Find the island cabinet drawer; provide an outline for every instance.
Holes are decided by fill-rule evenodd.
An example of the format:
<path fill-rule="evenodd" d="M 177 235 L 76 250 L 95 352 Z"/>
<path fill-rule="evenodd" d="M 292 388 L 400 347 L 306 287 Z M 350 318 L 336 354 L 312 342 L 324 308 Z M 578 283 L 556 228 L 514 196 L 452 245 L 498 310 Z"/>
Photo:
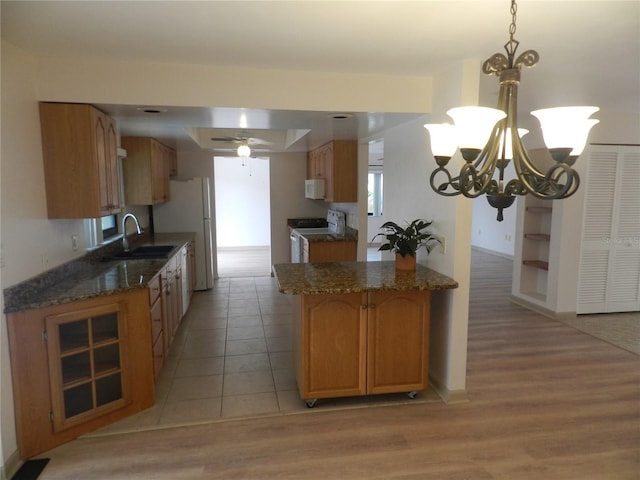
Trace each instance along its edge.
<path fill-rule="evenodd" d="M 301 397 L 306 400 L 320 398 L 401 392 L 414 392 L 426 389 L 428 384 L 428 358 L 430 291 L 386 292 L 377 291 L 366 293 L 310 295 L 298 295 L 294 304 L 294 363 Z"/>

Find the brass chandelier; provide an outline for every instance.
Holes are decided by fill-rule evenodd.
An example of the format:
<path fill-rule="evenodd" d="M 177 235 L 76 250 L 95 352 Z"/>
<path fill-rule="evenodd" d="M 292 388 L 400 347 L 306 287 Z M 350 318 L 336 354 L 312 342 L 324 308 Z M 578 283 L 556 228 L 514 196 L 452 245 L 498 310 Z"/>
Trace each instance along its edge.
<path fill-rule="evenodd" d="M 528 131 L 517 127 L 517 96 L 521 66 L 531 67 L 537 64 L 540 56 L 535 50 L 528 50 L 516 57 L 516 52 L 519 42 L 515 40 L 517 4 L 515 0 L 511 0 L 512 21 L 509 30 L 509 40 L 504 46 L 507 56 L 498 52 L 484 62 L 482 69 L 485 74 L 496 74 L 499 79 L 499 89 L 497 109 L 482 107 L 460 107 L 449 110 L 447 114 L 454 120 L 454 124 L 429 124 L 425 125 L 430 134 L 432 151 L 438 166 L 432 173 L 430 179 L 431 186 L 439 195 L 450 196 L 463 195 L 471 199 L 486 194 L 489 204 L 498 210 L 497 221 L 503 221 L 503 209 L 512 205 L 516 195 L 530 194 L 541 199 L 564 199 L 575 193 L 579 186 L 579 174 L 571 167 L 583 150 L 590 130 L 599 120 L 588 118 L 599 108 L 590 106 L 550 108 L 531 112 L 540 121 L 544 142 L 555 163 L 544 173 L 532 162 L 520 139 Z M 454 177 L 446 167 L 458 148 L 464 160 L 458 175 Z M 505 182 L 504 172 L 512 160 L 517 177 Z M 438 184 L 436 177 L 442 178 Z"/>

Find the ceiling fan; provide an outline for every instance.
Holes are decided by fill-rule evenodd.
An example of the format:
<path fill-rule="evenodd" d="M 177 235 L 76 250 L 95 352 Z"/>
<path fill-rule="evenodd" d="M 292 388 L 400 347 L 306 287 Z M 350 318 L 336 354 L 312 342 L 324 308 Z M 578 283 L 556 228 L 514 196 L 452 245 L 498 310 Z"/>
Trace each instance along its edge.
<path fill-rule="evenodd" d="M 238 145 L 237 152 L 238 156 L 243 157 L 249 157 L 251 154 L 251 146 L 262 145 L 272 145 L 272 142 L 256 137 L 252 137 L 248 131 L 243 131 L 234 137 L 230 136 L 220 137 L 212 137 L 211 140 L 217 142 L 223 142 Z"/>

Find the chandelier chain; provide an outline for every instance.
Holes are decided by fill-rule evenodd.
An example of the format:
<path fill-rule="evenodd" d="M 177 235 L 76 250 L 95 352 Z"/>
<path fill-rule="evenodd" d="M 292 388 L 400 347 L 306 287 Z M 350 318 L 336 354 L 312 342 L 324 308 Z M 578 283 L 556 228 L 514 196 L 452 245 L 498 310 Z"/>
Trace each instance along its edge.
<path fill-rule="evenodd" d="M 506 50 L 511 60 L 512 60 L 519 43 L 515 38 L 516 28 L 516 23 L 517 5 L 515 0 L 511 0 L 511 6 L 510 11 L 512 18 L 511 23 L 509 27 L 509 41 L 505 46 L 505 50 Z"/>
<path fill-rule="evenodd" d="M 512 21 L 510 25 L 509 30 L 510 37 L 512 40 L 515 35 L 516 31 L 516 21 L 517 5 L 515 1 L 516 0 L 512 0 L 510 12 L 512 16 Z"/>

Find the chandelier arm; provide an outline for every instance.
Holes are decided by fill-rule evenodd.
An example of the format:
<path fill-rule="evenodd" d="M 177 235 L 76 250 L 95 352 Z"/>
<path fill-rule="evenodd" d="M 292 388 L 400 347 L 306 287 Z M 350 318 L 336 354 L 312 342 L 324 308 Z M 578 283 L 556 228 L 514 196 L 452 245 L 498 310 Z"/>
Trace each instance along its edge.
<path fill-rule="evenodd" d="M 504 192 L 507 194 L 522 196 L 528 193 L 522 182 L 519 178 L 514 178 L 509 181 L 504 188 Z"/>
<path fill-rule="evenodd" d="M 532 177 L 526 171 L 520 178 L 531 194 L 537 198 L 544 199 L 562 199 L 572 195 L 577 189 L 579 185 L 579 177 L 576 172 L 566 165 L 559 163 L 551 167 L 543 179 Z M 566 183 L 559 183 L 564 176 Z"/>
<path fill-rule="evenodd" d="M 447 196 L 456 196 L 461 194 L 459 183 L 459 177 L 452 178 L 450 173 L 445 167 L 440 167 L 433 171 L 430 177 L 430 184 L 433 190 L 440 195 Z M 448 181 L 436 186 L 435 179 L 436 175 L 441 172 L 445 172 L 444 173 L 447 177 Z M 447 192 L 445 191 L 449 186 L 455 190 L 454 192 Z"/>

